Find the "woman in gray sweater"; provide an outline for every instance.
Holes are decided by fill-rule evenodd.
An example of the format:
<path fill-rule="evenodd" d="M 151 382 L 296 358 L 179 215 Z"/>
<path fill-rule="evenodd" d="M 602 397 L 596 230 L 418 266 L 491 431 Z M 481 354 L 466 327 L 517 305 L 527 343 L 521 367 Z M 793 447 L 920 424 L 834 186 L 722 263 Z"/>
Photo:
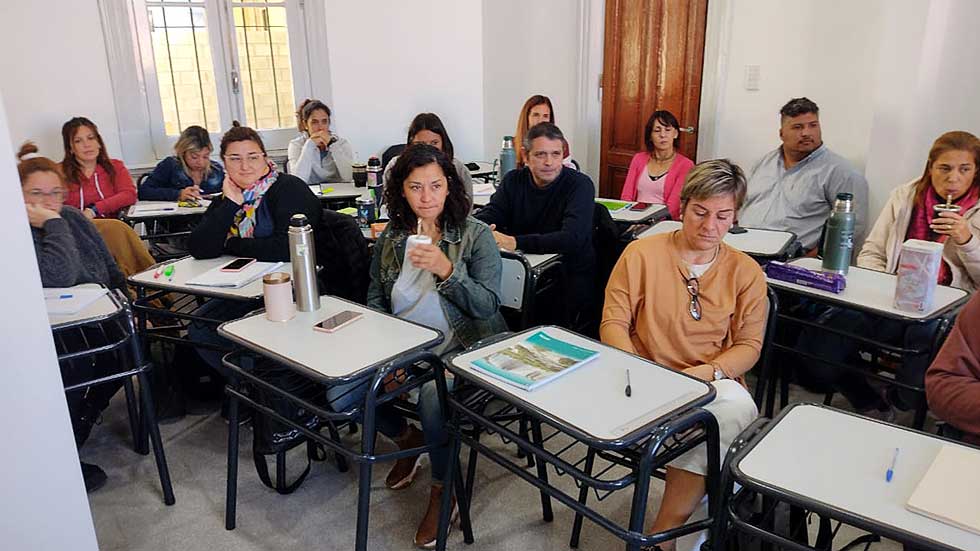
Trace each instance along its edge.
<path fill-rule="evenodd" d="M 37 147 L 29 142 L 23 145 L 18 154 L 18 170 L 43 287 L 69 287 L 84 283 L 97 283 L 110 288 L 125 289 L 125 279 L 92 222 L 77 209 L 62 204 L 66 191 L 63 176 L 57 164 L 47 158 L 37 155 Z M 76 443 L 80 449 L 88 437 L 95 423 L 122 383 L 116 382 L 92 386 L 66 394 Z M 96 361 L 80 360 L 61 364 L 63 383 L 67 386 L 83 381 L 95 379 L 116 371 L 116 366 L 100 358 Z M 106 483 L 107 475 L 98 466 L 82 462 L 81 467 L 87 491 L 92 492 Z"/>

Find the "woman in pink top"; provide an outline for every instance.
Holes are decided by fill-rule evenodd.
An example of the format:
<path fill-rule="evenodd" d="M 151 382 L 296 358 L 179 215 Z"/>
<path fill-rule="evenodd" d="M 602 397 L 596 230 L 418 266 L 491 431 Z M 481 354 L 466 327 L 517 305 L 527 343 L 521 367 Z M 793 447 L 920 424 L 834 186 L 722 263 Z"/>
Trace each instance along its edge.
<path fill-rule="evenodd" d="M 61 166 L 64 173 L 67 186 L 66 204 L 79 209 L 89 218 L 117 218 L 119 213 L 136 202 L 137 192 L 131 176 L 123 162 L 109 157 L 103 140 L 95 124 L 85 117 L 75 117 L 63 124 L 62 131 L 65 156 Z"/>
<path fill-rule="evenodd" d="M 646 123 L 644 139 L 647 151 L 637 153 L 632 159 L 621 195 L 621 200 L 661 204 L 666 204 L 672 219 L 678 220 L 680 213 L 680 192 L 687 174 L 694 165 L 690 159 L 677 152 L 679 141 L 679 124 L 675 116 L 668 111 L 660 110 L 654 112 Z"/>

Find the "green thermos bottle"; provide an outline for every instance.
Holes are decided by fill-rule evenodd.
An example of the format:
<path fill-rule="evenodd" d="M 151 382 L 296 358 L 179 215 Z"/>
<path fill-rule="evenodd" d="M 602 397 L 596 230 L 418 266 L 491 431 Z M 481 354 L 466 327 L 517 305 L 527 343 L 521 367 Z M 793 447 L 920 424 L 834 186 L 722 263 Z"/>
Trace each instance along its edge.
<path fill-rule="evenodd" d="M 846 276 L 850 264 L 854 245 L 854 224 L 853 195 L 849 193 L 839 193 L 836 198 L 833 210 L 827 222 L 823 246 L 823 256 L 822 267 L 823 271 L 835 272 Z"/>

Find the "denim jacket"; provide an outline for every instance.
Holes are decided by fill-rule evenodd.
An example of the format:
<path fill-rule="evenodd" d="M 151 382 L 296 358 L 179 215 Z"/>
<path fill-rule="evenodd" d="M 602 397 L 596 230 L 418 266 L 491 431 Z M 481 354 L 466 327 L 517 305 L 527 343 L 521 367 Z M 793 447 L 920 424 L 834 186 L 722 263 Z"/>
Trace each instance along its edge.
<path fill-rule="evenodd" d="M 453 264 L 453 271 L 450 277 L 436 286 L 444 313 L 460 344 L 465 348 L 481 339 L 506 331 L 507 327 L 499 311 L 502 264 L 499 251 L 488 225 L 469 216 L 462 227 L 446 227 L 438 245 Z M 378 239 L 375 245 L 370 271 L 371 282 L 368 291 L 367 306 L 390 313 L 392 289 L 399 276 L 404 260 L 408 231 L 394 230 L 389 226 Z"/>
<path fill-rule="evenodd" d="M 193 185 L 193 181 L 183 168 L 176 156 L 170 156 L 160 162 L 143 183 L 139 185 L 138 196 L 140 200 L 176 201 L 182 189 Z M 200 185 L 201 192 L 207 194 L 216 193 L 221 191 L 225 174 L 223 165 L 211 159 L 209 176 Z"/>

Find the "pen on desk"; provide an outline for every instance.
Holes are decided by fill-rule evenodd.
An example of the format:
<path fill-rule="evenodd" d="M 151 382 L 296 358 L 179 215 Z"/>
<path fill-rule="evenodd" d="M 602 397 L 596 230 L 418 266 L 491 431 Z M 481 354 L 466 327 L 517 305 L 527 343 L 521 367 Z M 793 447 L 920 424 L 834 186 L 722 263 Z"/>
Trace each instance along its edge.
<path fill-rule="evenodd" d="M 168 277 L 168 281 L 172 281 L 175 270 L 175 268 L 173 264 L 168 264 L 164 269 L 162 274 Z"/>
<path fill-rule="evenodd" d="M 891 482 L 893 477 L 895 468 L 899 454 L 899 448 L 894 448 L 893 458 L 890 467 L 887 469 L 885 477 L 887 482 Z"/>
<path fill-rule="evenodd" d="M 56 299 L 61 300 L 74 298 L 72 294 L 60 294 L 62 295 L 55 296 L 51 296 L 45 297 L 47 301 L 48 300 L 52 300 Z"/>
<path fill-rule="evenodd" d="M 154 271 L 153 278 L 155 279 L 159 279 L 159 278 L 162 273 L 164 267 L 160 266 Z"/>
<path fill-rule="evenodd" d="M 628 368 L 626 371 L 626 381 L 627 379 L 625 390 L 625 394 L 627 397 L 631 397 L 631 391 L 630 372 Z"/>

